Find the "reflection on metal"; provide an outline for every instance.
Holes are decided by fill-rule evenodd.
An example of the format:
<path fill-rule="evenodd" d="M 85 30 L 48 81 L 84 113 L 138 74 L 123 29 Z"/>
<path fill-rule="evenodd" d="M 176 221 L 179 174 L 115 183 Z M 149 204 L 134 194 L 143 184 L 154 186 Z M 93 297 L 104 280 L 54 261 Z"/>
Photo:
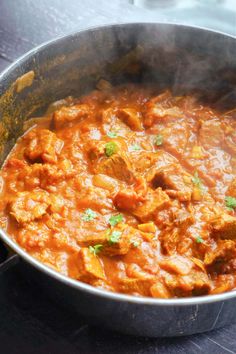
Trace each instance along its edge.
<path fill-rule="evenodd" d="M 13 253 L 14 254 L 9 255 L 7 259 L 5 261 L 0 264 L 0 274 L 4 272 L 11 267 L 15 265 L 19 262 L 20 259 L 18 255 Z"/>

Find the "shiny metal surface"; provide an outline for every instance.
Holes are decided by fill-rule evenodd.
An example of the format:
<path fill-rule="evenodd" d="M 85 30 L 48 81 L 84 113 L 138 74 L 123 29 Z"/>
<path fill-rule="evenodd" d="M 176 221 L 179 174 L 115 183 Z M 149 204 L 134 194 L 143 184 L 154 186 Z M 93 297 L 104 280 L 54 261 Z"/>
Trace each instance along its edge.
<path fill-rule="evenodd" d="M 129 80 L 147 81 L 154 80 L 163 87 L 170 86 L 178 92 L 198 88 L 205 92 L 214 91 L 221 100 L 235 99 L 236 55 L 236 38 L 203 29 L 171 24 L 121 24 L 90 29 L 61 38 L 43 45 L 31 51 L 3 72 L 0 77 L 0 91 L 1 97 L 0 118 L 6 132 L 1 138 L 1 155 L 2 161 L 19 135 L 20 136 L 23 121 L 38 112 L 43 111 L 49 103 L 71 94 L 81 94 L 93 88 L 100 76 L 115 83 Z M 92 322 L 129 334 L 151 336 L 177 336 L 208 331 L 233 322 L 236 316 L 236 291 L 216 295 L 177 299 L 158 299 L 137 297 L 104 291 L 64 276 L 34 259 L 16 244 L 2 229 L 0 237 L 7 245 L 21 257 L 33 278 L 38 280 L 51 296 L 79 313 L 84 315 Z M 14 84 L 17 78 L 30 70 L 35 70 L 35 79 L 31 87 L 17 94 Z M 131 77 L 128 69 L 132 62 L 140 62 L 140 72 L 137 77 Z M 29 111 L 29 104 L 34 108 Z M 225 50 L 219 52 L 220 48 Z"/>

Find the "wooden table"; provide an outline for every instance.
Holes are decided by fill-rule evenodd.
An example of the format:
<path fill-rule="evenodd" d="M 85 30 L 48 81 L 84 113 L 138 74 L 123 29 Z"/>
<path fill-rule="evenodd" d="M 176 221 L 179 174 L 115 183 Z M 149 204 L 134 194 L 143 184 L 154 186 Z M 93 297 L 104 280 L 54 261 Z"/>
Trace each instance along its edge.
<path fill-rule="evenodd" d="M 91 327 L 82 319 L 58 307 L 36 288 L 21 276 L 18 269 L 12 269 L 0 277 L 0 354 L 56 354 L 65 353 L 72 354 L 79 353 L 84 354 L 91 353 L 112 354 L 121 353 L 134 354 L 138 353 L 147 354 L 159 353 L 164 354 L 195 354 L 200 353 L 213 354 L 236 353 L 236 324 L 210 333 L 178 338 L 157 339 L 139 338 L 134 338 Z M 21 55 L 33 47 L 56 36 L 89 26 L 107 23 L 139 21 L 165 21 L 166 13 L 157 13 L 137 8 L 127 2 L 129 0 L 77 0 L 1 0 L 0 5 L 0 71 Z"/>

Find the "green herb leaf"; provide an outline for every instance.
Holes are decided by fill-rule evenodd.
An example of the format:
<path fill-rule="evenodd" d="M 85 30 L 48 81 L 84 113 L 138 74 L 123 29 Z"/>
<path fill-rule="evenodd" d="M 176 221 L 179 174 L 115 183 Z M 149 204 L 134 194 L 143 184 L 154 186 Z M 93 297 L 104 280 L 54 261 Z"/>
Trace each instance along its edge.
<path fill-rule="evenodd" d="M 137 144 L 133 144 L 135 145 L 130 146 L 131 151 L 137 151 L 141 149 L 141 147 Z"/>
<path fill-rule="evenodd" d="M 229 196 L 228 195 L 225 199 L 225 203 L 227 208 L 232 211 L 236 208 L 236 198 Z"/>
<path fill-rule="evenodd" d="M 197 236 L 199 237 L 196 237 L 195 241 L 198 243 L 203 243 L 204 242 L 202 238 L 200 237 L 202 236 Z"/>
<path fill-rule="evenodd" d="M 156 146 L 159 146 L 163 144 L 163 136 L 162 135 L 158 135 L 155 137 L 155 141 L 154 142 Z"/>
<path fill-rule="evenodd" d="M 198 175 L 198 174 L 197 170 L 194 174 L 194 176 L 192 178 L 192 182 L 197 186 L 199 186 L 202 182 Z"/>
<path fill-rule="evenodd" d="M 117 152 L 118 147 L 116 143 L 114 142 L 110 142 L 106 144 L 105 147 L 105 152 L 106 156 L 110 157 L 111 156 L 115 153 Z"/>
<path fill-rule="evenodd" d="M 202 190 L 203 188 L 202 180 L 200 179 L 197 170 L 194 174 L 193 178 L 192 176 L 192 181 L 198 188 Z"/>
<path fill-rule="evenodd" d="M 110 132 L 107 133 L 107 136 L 111 138 L 113 138 L 117 137 L 117 133 L 115 132 L 110 131 Z"/>
<path fill-rule="evenodd" d="M 111 216 L 109 219 L 109 223 L 111 226 L 115 226 L 119 223 L 123 221 L 123 217 L 122 214 L 118 214 L 118 215 Z"/>
<path fill-rule="evenodd" d="M 113 231 L 109 237 L 109 243 L 111 244 L 118 243 L 122 233 L 119 231 Z"/>
<path fill-rule="evenodd" d="M 91 246 L 89 246 L 89 250 L 92 254 L 96 255 L 102 250 L 103 246 L 104 245 L 98 244 L 97 245 Z"/>
<path fill-rule="evenodd" d="M 137 241 L 133 241 L 131 242 L 134 247 L 138 247 L 140 243 Z"/>
<path fill-rule="evenodd" d="M 94 219 L 95 217 L 96 219 L 97 214 L 91 209 L 86 209 L 83 216 L 82 215 L 82 220 L 86 221 L 90 221 Z"/>

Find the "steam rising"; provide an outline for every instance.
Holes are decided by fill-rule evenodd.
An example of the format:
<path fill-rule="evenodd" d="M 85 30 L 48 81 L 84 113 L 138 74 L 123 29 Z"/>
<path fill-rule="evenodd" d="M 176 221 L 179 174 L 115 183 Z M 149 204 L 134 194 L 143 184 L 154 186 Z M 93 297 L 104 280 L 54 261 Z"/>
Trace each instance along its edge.
<path fill-rule="evenodd" d="M 94 89 L 99 79 L 103 78 L 115 84 L 130 81 L 149 83 L 155 83 L 160 89 L 171 88 L 174 94 L 191 93 L 195 91 L 201 92 L 201 97 L 225 110 L 235 106 L 236 96 L 236 38 L 210 31 L 178 25 L 160 24 L 133 24 L 106 26 L 97 29 L 93 29 L 63 38 L 36 51 L 4 74 L 0 83 L 1 102 L 0 109 L 1 124 L 4 129 L 0 147 L 0 158 L 2 162 L 19 135 L 21 135 L 24 121 L 33 116 L 40 116 L 51 103 L 69 96 L 80 96 Z M 13 89 L 9 95 L 10 86 L 14 88 L 14 83 L 18 77 L 32 69 L 35 73 L 35 79 L 31 87 L 17 94 Z"/>
<path fill-rule="evenodd" d="M 236 50 L 235 39 L 230 37 L 206 30 L 188 28 L 183 26 L 145 24 L 136 26 L 139 29 L 122 32 L 119 38 L 119 45 L 127 46 L 127 42 L 133 43 L 133 48 L 130 53 L 136 52 L 136 61 L 141 63 L 139 76 L 140 82 L 147 82 L 156 83 L 161 88 L 171 88 L 174 94 L 178 95 L 184 93 L 198 92 L 205 101 L 209 101 L 214 104 L 219 108 L 228 109 L 235 106 L 236 92 Z M 130 55 L 130 61 L 135 59 Z M 118 49 L 117 54 L 121 54 Z M 126 57 L 128 60 L 128 53 Z"/>

